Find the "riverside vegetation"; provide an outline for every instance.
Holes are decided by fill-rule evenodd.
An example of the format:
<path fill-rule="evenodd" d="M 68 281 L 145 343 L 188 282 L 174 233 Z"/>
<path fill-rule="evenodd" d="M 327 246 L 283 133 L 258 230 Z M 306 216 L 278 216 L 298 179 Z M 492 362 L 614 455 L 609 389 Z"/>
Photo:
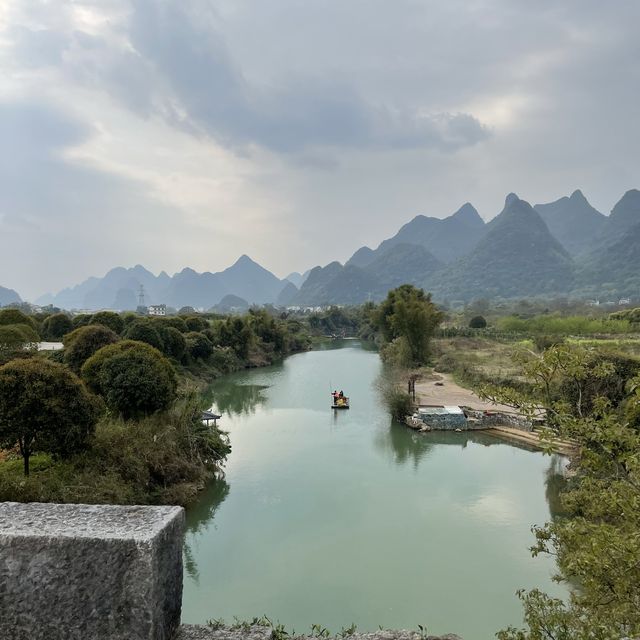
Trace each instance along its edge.
<path fill-rule="evenodd" d="M 64 313 L 30 316 L 16 309 L 0 310 L 0 500 L 134 504 L 187 504 L 208 481 L 220 473 L 231 446 L 224 430 L 202 424 L 200 390 L 211 378 L 248 366 L 261 366 L 309 346 L 310 339 L 302 322 L 273 316 L 263 310 L 252 310 L 243 317 L 196 315 L 153 318 L 107 312 L 72 317 Z M 36 352 L 35 343 L 40 339 L 63 340 L 64 349 L 56 352 Z"/>
<path fill-rule="evenodd" d="M 556 558 L 558 569 L 555 579 L 574 586 L 568 602 L 553 598 L 538 590 L 518 592 L 524 607 L 525 629 L 509 628 L 497 633 L 499 640 L 616 640 L 640 636 L 640 392 L 640 310 L 634 309 L 609 314 L 579 315 L 571 312 L 541 313 L 533 306 L 525 313 L 513 314 L 513 307 L 501 312 L 484 308 L 489 321 L 471 306 L 463 313 L 449 314 L 443 326 L 431 331 L 431 348 L 423 350 L 423 359 L 412 358 L 410 350 L 389 349 L 389 335 L 381 331 L 382 355 L 403 366 L 402 375 L 426 373 L 425 363 L 433 365 L 436 371 L 449 371 L 462 384 L 475 389 L 481 397 L 511 406 L 530 416 L 542 409 L 548 418 L 543 436 L 549 452 L 553 451 L 552 438 L 572 439 L 578 445 L 561 496 L 562 513 L 544 526 L 534 527 L 533 555 L 550 554 Z M 391 397 L 391 413 L 403 412 L 401 396 L 409 397 L 396 385 L 395 397 Z M 373 309 L 373 319 L 382 311 Z"/>

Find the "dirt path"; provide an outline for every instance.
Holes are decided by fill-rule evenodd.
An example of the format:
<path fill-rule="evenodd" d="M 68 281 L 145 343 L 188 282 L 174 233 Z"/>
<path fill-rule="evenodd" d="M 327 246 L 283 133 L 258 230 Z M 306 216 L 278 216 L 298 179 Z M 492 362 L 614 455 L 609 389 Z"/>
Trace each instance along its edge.
<path fill-rule="evenodd" d="M 416 381 L 416 399 L 419 404 L 425 404 L 449 406 L 467 406 L 479 410 L 490 410 L 515 413 L 514 409 L 505 405 L 495 404 L 482 400 L 471 390 L 463 388 L 455 382 L 450 374 L 433 374 L 435 379 Z M 436 382 L 442 382 L 442 386 L 437 385 Z"/>

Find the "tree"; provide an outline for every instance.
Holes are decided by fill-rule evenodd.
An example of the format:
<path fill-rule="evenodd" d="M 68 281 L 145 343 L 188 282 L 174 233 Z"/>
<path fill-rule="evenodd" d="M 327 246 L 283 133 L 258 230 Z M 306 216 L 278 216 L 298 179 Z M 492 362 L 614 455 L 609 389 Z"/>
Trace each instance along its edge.
<path fill-rule="evenodd" d="M 101 348 L 110 344 L 114 344 L 119 340 L 119 336 L 106 326 L 100 324 L 79 327 L 64 337 L 64 362 L 77 374 L 79 374 L 83 364 L 88 359 Z"/>
<path fill-rule="evenodd" d="M 64 313 L 57 313 L 47 317 L 44 321 L 42 327 L 42 334 L 44 339 L 54 341 L 62 340 L 63 336 L 73 330 L 73 326 L 72 321 L 68 315 Z"/>
<path fill-rule="evenodd" d="M 108 407 L 127 419 L 148 415 L 168 408 L 175 401 L 177 386 L 176 376 L 170 362 L 156 349 L 145 343 L 129 340 L 125 340 L 102 348 L 86 361 L 81 370 L 83 378 L 92 389 L 103 396 Z"/>
<path fill-rule="evenodd" d="M 93 430 L 99 413 L 99 405 L 76 376 L 64 366 L 39 358 L 33 358 L 26 360 L 14 360 L 0 367 L 0 445 L 7 448 L 18 446 L 24 461 L 24 473 L 29 476 L 29 459 L 32 454 L 39 451 L 65 457 L 84 449 Z"/>
<path fill-rule="evenodd" d="M 411 285 L 404 285 L 388 292 L 387 297 L 381 304 L 375 316 L 375 321 L 384 339 L 388 343 L 398 340 L 403 342 L 407 360 L 406 365 L 422 365 L 428 361 L 430 340 L 436 328 L 443 318 L 442 312 L 438 310 L 431 300 L 431 295 Z"/>
<path fill-rule="evenodd" d="M 0 325 L 0 362 L 4 362 L 14 357 L 25 349 L 26 345 L 37 343 L 40 340 L 38 335 L 31 325 L 23 324 L 17 324 L 13 325 Z"/>
<path fill-rule="evenodd" d="M 124 328 L 124 321 L 120 314 L 110 311 L 101 311 L 94 314 L 91 318 L 90 324 L 96 325 L 97 324 L 103 325 L 107 327 L 117 334 L 121 334 Z"/>
<path fill-rule="evenodd" d="M 185 322 L 187 327 L 189 331 L 201 332 L 209 327 L 209 322 L 204 318 L 196 316 L 186 317 Z"/>
<path fill-rule="evenodd" d="M 0 310 L 0 326 L 13 325 L 30 325 L 35 331 L 37 328 L 37 324 L 32 318 L 18 309 L 9 308 Z"/>
<path fill-rule="evenodd" d="M 632 416 L 640 405 L 640 376 L 625 380 L 623 396 L 618 393 L 620 378 L 632 374 L 633 367 L 621 365 L 607 355 L 573 345 L 555 345 L 538 355 L 530 353 L 520 355 L 522 374 L 530 384 L 519 389 L 487 386 L 482 391 L 482 396 L 510 404 L 529 414 L 542 411 L 547 415 L 548 426 L 544 434 L 550 450 L 555 437 L 573 440 L 579 448 L 572 464 L 573 476 L 561 496 L 564 509 L 568 516 L 534 529 L 536 539 L 532 554 L 551 554 L 556 557 L 559 569 L 558 579 L 581 586 L 572 592 L 568 602 L 554 599 L 537 590 L 518 593 L 524 604 L 526 629 L 508 628 L 497 635 L 502 640 L 616 640 L 640 635 L 640 581 L 638 577 L 638 558 L 640 554 L 640 433 Z"/>
<path fill-rule="evenodd" d="M 179 360 L 182 358 L 187 348 L 187 341 L 181 332 L 175 327 L 163 322 L 154 321 L 155 328 L 161 339 L 163 347 L 162 352 L 169 357 Z"/>
<path fill-rule="evenodd" d="M 213 354 L 213 345 L 209 339 L 202 333 L 196 332 L 190 332 L 185 335 L 187 350 L 190 356 L 194 359 L 206 360 Z"/>
<path fill-rule="evenodd" d="M 137 341 L 144 342 L 152 346 L 161 351 L 163 350 L 163 342 L 158 332 L 151 321 L 148 319 L 139 319 L 134 321 L 129 325 L 124 333 L 124 338 Z"/>
<path fill-rule="evenodd" d="M 469 328 L 480 329 L 486 328 L 487 324 L 486 319 L 481 315 L 473 316 L 469 322 Z"/>

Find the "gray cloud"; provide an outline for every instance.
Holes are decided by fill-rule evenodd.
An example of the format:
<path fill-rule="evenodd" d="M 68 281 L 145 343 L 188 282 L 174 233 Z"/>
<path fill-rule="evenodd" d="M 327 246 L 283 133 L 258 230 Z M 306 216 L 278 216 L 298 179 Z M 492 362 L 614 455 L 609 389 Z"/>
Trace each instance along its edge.
<path fill-rule="evenodd" d="M 142 263 L 167 269 L 187 265 L 215 270 L 245 251 L 280 274 L 346 257 L 361 244 L 375 244 L 417 213 L 445 216 L 469 199 L 486 218 L 498 212 L 508 190 L 536 202 L 554 199 L 581 187 L 596 207 L 607 212 L 626 189 L 638 186 L 640 135 L 636 114 L 640 91 L 640 40 L 636 34 L 640 11 L 638 0 L 565 0 L 448 0 L 255 1 L 245 0 L 83 0 L 53 3 L 37 0 L 8 0 L 0 53 L 0 100 L 12 100 L 0 113 L 0 243 L 0 284 L 37 290 L 69 284 L 117 263 Z M 28 245 L 33 247 L 28 272 L 11 281 L 7 276 Z M 159 200 L 159 191 L 176 183 L 168 200 Z"/>

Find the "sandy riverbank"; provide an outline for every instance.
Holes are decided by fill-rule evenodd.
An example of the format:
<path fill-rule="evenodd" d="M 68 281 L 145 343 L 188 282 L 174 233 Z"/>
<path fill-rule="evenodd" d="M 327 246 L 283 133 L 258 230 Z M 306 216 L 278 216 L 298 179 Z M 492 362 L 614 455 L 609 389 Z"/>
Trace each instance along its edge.
<path fill-rule="evenodd" d="M 509 413 L 516 413 L 513 408 L 505 405 L 497 404 L 482 400 L 471 390 L 462 387 L 456 383 L 450 374 L 442 373 L 434 373 L 431 378 L 416 381 L 416 400 L 419 404 L 428 405 L 459 406 L 465 406 L 480 410 L 498 411 Z M 436 384 L 438 381 L 441 385 Z"/>

